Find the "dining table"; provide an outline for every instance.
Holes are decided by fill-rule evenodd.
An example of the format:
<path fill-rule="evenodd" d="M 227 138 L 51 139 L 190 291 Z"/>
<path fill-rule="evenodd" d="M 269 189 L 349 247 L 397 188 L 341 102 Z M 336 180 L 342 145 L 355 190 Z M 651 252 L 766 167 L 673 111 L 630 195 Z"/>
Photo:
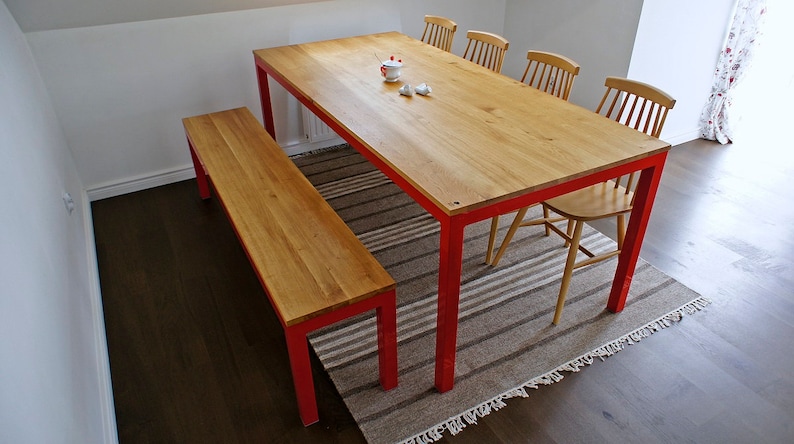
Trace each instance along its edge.
<path fill-rule="evenodd" d="M 640 171 L 634 203 L 607 304 L 608 311 L 619 312 L 624 308 L 670 144 L 604 117 L 588 109 L 534 89 L 506 75 L 495 72 L 399 32 L 386 32 L 253 50 L 264 126 L 275 139 L 274 111 L 271 102 L 271 88 L 281 86 L 400 187 L 440 223 L 435 365 L 435 388 L 442 393 L 453 389 L 465 226 L 631 172 Z M 381 76 L 381 63 L 392 58 L 402 62 L 401 77 L 392 83 Z M 416 86 L 428 85 L 430 94 L 416 94 Z"/>

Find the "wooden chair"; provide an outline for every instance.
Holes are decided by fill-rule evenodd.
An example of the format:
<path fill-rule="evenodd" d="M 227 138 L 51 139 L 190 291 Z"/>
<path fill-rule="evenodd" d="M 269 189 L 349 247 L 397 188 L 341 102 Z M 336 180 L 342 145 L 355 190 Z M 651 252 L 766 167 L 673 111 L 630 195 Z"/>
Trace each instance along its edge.
<path fill-rule="evenodd" d="M 445 51 L 450 52 L 454 35 L 457 29 L 457 24 L 453 21 L 445 17 L 430 15 L 425 15 L 424 19 L 425 27 L 420 41 L 422 41 Z"/>
<path fill-rule="evenodd" d="M 580 65 L 571 59 L 562 55 L 548 52 L 530 50 L 527 54 L 528 63 L 521 81 L 537 89 L 555 96 L 564 100 L 568 100 L 574 81 L 580 70 Z"/>
<path fill-rule="evenodd" d="M 544 224 L 547 229 L 555 232 L 565 239 L 565 245 L 569 248 L 553 321 L 553 325 L 559 322 L 573 271 L 578 268 L 610 258 L 620 253 L 626 233 L 626 219 L 633 207 L 635 180 L 636 172 L 631 174 L 568 193 L 542 202 L 545 218 L 523 222 L 527 207 L 519 210 L 501 245 L 492 265 L 497 264 L 519 226 Z M 662 130 L 668 111 L 674 107 L 675 99 L 659 89 L 644 83 L 617 77 L 607 77 L 605 84 L 607 89 L 596 112 L 658 139 Z M 584 222 L 614 217 L 617 221 L 617 249 L 596 254 L 580 244 Z M 549 210 L 569 220 L 566 232 L 555 226 L 548 216 Z M 583 252 L 588 258 L 576 263 L 578 251 Z"/>
<path fill-rule="evenodd" d="M 470 30 L 467 34 L 468 41 L 466 49 L 463 57 L 468 60 L 490 69 L 495 72 L 500 73 L 505 54 L 509 46 L 508 40 L 501 36 L 492 33 L 480 31 Z"/>
<path fill-rule="evenodd" d="M 573 60 L 564 56 L 548 52 L 530 50 L 527 54 L 528 63 L 520 82 L 567 101 L 575 79 L 581 67 Z M 485 263 L 490 263 L 495 243 L 495 238 L 498 230 L 499 216 L 492 217 L 490 236 L 486 254 Z M 550 220 L 548 209 L 544 208 L 544 218 L 524 223 L 528 225 L 537 225 L 544 224 L 547 220 L 554 222 L 565 219 L 560 217 L 554 220 Z M 498 254 L 494 264 L 498 263 L 502 254 Z M 550 229 L 546 227 L 546 235 L 550 235 Z M 504 249 L 499 249 L 503 253 Z"/>

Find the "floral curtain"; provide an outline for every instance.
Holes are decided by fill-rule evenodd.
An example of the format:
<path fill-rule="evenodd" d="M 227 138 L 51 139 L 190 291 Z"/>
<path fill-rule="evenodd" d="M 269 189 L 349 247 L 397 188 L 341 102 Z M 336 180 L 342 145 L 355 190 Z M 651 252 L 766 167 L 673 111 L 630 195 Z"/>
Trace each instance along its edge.
<path fill-rule="evenodd" d="M 701 115 L 701 137 L 710 140 L 716 140 L 723 144 L 731 142 L 732 138 L 732 131 L 729 111 L 732 104 L 732 91 L 744 74 L 751 59 L 756 38 L 760 35 L 760 28 L 761 22 L 766 12 L 766 0 L 738 0 L 736 9 L 727 39 L 725 48 L 721 52 L 715 72 L 711 95 Z"/>

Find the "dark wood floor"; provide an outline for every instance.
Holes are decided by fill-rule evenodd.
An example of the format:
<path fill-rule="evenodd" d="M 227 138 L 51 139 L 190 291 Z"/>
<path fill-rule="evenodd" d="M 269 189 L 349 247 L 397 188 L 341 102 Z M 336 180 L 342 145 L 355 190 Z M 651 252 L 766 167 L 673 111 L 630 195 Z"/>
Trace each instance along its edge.
<path fill-rule="evenodd" d="M 759 139 L 725 146 L 697 140 L 672 149 L 641 255 L 651 263 L 714 301 L 708 309 L 560 382 L 531 393 L 530 399 L 510 400 L 507 407 L 444 442 L 558 442 L 658 442 L 773 443 L 794 442 L 794 185 L 794 157 L 783 144 Z M 93 211 L 120 443 L 364 442 L 361 434 L 318 363 L 314 364 L 321 422 L 305 429 L 298 418 L 282 332 L 216 200 L 206 204 L 198 199 L 194 180 L 95 202 Z"/>

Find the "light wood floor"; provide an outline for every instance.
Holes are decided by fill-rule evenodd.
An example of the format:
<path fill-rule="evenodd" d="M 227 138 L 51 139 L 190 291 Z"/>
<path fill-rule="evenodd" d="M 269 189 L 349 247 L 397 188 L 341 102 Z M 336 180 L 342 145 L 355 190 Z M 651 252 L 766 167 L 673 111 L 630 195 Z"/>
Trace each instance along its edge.
<path fill-rule="evenodd" d="M 785 144 L 757 136 L 726 146 L 698 140 L 672 148 L 641 255 L 649 262 L 714 301 L 705 311 L 554 384 L 531 393 L 528 399 L 511 400 L 505 408 L 443 442 L 564 443 L 620 442 L 777 443 L 794 442 L 794 188 L 794 156 Z M 217 202 L 203 203 L 198 198 L 193 180 L 93 203 L 93 210 L 120 443 L 364 442 L 339 396 L 315 361 L 321 422 L 305 429 L 298 418 L 282 333 Z M 610 235 L 611 226 L 598 226 Z"/>

